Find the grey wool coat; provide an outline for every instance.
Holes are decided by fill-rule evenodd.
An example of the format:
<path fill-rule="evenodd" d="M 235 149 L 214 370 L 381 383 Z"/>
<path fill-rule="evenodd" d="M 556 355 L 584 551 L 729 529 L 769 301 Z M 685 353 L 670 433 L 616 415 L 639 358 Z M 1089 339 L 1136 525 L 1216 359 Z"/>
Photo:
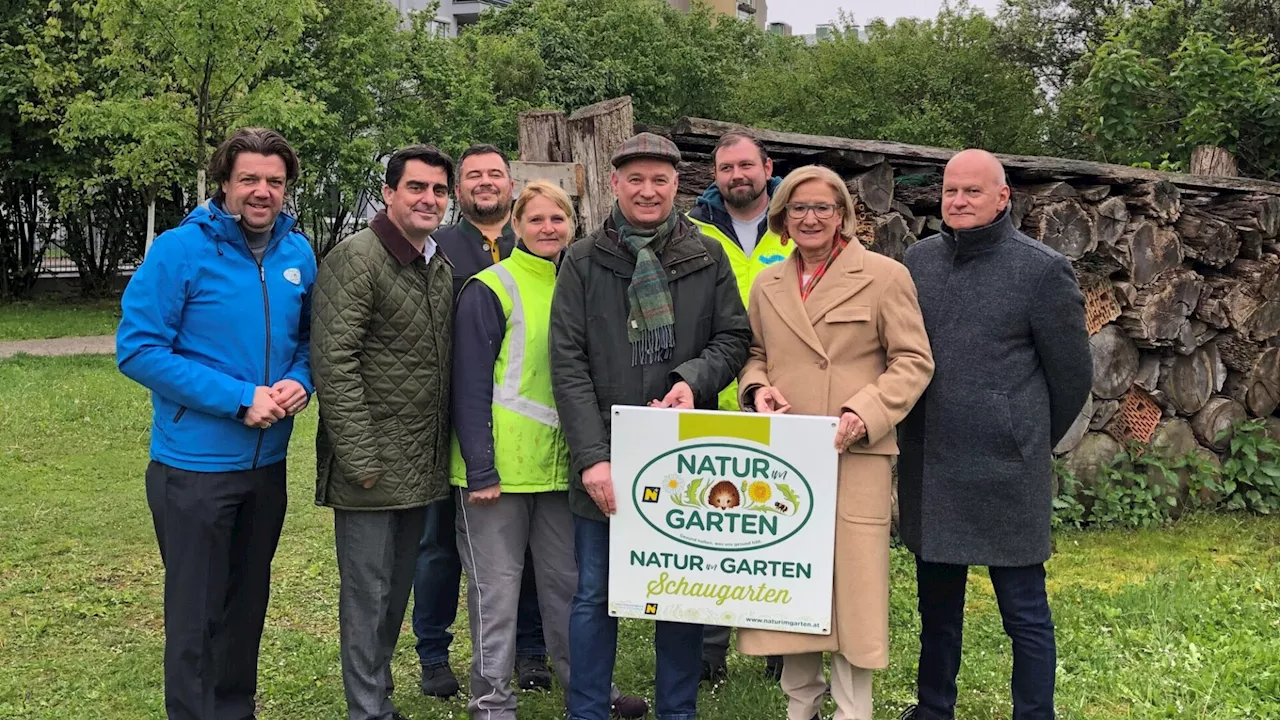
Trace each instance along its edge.
<path fill-rule="evenodd" d="M 1068 259 L 1015 230 L 1006 209 L 990 226 L 956 232 L 949 228 L 910 247 L 904 260 L 915 282 L 935 362 L 933 381 L 899 429 L 899 495 L 901 540 L 917 555 L 927 562 L 990 566 L 1026 566 L 1044 562 L 1051 554 L 1052 449 L 1069 428 L 1091 391 L 1092 365 L 1081 290 Z"/>

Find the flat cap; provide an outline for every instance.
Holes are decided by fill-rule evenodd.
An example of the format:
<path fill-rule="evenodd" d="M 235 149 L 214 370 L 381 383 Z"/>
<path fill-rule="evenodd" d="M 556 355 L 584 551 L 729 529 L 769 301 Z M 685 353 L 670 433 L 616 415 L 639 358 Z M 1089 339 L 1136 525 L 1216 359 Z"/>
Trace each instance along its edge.
<path fill-rule="evenodd" d="M 679 149 L 673 142 L 662 136 L 647 132 L 643 132 L 636 135 L 623 142 L 613 154 L 611 160 L 613 167 L 617 168 L 628 161 L 639 158 L 651 158 L 670 162 L 674 165 L 678 165 L 682 159 Z"/>

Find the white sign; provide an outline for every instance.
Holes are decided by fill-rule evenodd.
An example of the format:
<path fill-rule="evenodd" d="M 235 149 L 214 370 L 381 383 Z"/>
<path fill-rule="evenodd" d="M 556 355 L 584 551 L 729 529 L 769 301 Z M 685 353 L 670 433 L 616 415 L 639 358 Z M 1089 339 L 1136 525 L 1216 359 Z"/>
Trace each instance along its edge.
<path fill-rule="evenodd" d="M 833 445 L 837 418 L 659 409 L 616 406 L 612 409 L 612 473 L 618 513 L 610 521 L 609 609 L 613 616 L 821 634 L 830 634 L 838 457 Z"/>

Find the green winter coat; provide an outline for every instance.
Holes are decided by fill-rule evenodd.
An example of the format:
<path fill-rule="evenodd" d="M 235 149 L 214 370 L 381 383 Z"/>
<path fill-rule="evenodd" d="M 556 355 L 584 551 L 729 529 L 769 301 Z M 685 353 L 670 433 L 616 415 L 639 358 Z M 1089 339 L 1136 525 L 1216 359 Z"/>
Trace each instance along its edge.
<path fill-rule="evenodd" d="M 317 434 L 317 504 L 345 510 L 405 509 L 422 506 L 449 496 L 450 444 L 448 408 L 451 365 L 452 281 L 449 263 L 439 251 L 427 262 L 381 212 L 366 229 L 341 241 L 322 261 L 316 283 L 311 340 L 312 373 L 320 406 L 320 424 Z M 372 488 L 362 485 L 373 478 Z"/>

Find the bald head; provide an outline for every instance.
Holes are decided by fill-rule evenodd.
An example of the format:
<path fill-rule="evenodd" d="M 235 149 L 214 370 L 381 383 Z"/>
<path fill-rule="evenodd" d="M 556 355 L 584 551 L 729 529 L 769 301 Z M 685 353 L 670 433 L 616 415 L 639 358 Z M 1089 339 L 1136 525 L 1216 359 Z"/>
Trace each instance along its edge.
<path fill-rule="evenodd" d="M 975 229 L 992 223 L 1008 205 L 1010 194 L 1004 169 L 997 158 L 988 151 L 977 149 L 966 149 L 953 156 L 946 166 L 944 173 L 942 205 L 943 217 L 949 227 L 959 230 Z"/>

